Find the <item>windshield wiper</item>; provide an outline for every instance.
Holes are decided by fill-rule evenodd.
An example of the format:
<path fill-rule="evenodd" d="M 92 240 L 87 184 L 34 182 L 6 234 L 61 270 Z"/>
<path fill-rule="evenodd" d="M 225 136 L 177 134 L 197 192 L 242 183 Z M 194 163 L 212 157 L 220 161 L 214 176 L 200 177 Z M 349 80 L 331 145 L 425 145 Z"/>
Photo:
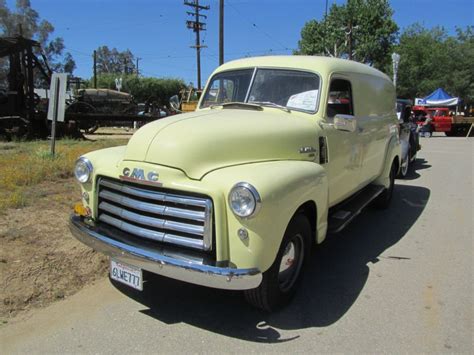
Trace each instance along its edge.
<path fill-rule="evenodd" d="M 286 112 L 290 112 L 292 111 L 285 106 L 280 105 L 273 102 L 267 101 L 252 101 L 249 103 L 251 103 L 263 106 L 278 108 L 285 111 Z"/>
<path fill-rule="evenodd" d="M 258 104 L 253 103 L 233 102 L 229 102 L 225 103 L 215 104 L 208 106 L 212 109 L 217 107 L 228 108 L 232 109 L 233 108 L 238 108 L 243 109 L 260 111 L 263 110 L 262 106 Z"/>

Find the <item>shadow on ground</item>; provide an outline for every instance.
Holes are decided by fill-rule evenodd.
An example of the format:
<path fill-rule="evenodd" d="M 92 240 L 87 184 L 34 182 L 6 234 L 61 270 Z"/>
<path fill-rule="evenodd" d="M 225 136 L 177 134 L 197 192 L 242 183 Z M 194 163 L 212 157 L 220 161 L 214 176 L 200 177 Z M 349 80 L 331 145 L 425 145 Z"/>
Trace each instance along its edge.
<path fill-rule="evenodd" d="M 283 338 L 279 330 L 295 330 L 313 327 L 323 327 L 333 324 L 341 318 L 357 300 L 363 289 L 369 274 L 368 264 L 386 260 L 385 258 L 403 259 L 403 256 L 386 254 L 382 260 L 377 259 L 382 253 L 402 239 L 419 217 L 429 200 L 430 190 L 421 187 L 396 185 L 392 205 L 388 210 L 380 211 L 369 208 L 360 215 L 342 232 L 336 235 L 330 235 L 324 243 L 314 250 L 312 261 L 298 292 L 290 305 L 278 312 L 270 314 L 258 311 L 247 305 L 241 293 L 237 292 L 212 289 L 183 283 L 151 274 L 142 293 L 113 282 L 115 287 L 147 308 L 140 312 L 167 324 L 184 323 L 219 334 L 249 341 L 271 343 L 290 341 L 299 337 Z"/>
<path fill-rule="evenodd" d="M 412 162 L 409 167 L 409 170 L 406 176 L 403 180 L 414 180 L 420 177 L 420 175 L 418 171 L 430 168 L 432 167 L 426 160 L 422 158 L 419 158 Z"/>

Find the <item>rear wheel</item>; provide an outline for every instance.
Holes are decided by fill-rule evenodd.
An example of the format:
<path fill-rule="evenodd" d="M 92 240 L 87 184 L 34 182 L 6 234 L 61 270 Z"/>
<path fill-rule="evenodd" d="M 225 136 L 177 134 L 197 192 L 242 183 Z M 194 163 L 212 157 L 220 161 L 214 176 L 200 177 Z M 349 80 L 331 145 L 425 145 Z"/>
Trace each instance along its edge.
<path fill-rule="evenodd" d="M 263 275 L 262 282 L 258 288 L 245 291 L 245 297 L 248 302 L 254 306 L 263 310 L 270 312 L 288 303 L 293 296 L 301 279 L 303 271 L 309 259 L 311 240 L 311 228 L 308 219 L 303 214 L 297 214 L 291 221 L 286 231 L 276 258 L 272 265 Z"/>
<path fill-rule="evenodd" d="M 409 149 L 404 159 L 402 160 L 400 170 L 398 174 L 398 177 L 402 179 L 406 177 L 408 173 L 409 169 L 410 159 L 410 149 Z"/>
<path fill-rule="evenodd" d="M 389 177 L 390 181 L 390 184 L 388 188 L 385 188 L 383 192 L 374 200 L 374 205 L 376 208 L 383 209 L 387 209 L 389 206 L 392 198 L 394 186 L 395 177 L 397 173 L 397 162 L 393 161 L 391 168 Z"/>

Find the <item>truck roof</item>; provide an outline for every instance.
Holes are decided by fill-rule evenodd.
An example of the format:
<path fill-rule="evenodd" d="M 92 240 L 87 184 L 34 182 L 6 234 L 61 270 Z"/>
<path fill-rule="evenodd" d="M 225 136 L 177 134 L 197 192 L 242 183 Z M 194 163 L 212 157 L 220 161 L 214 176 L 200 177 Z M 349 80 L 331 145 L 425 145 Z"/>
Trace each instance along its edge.
<path fill-rule="evenodd" d="M 349 60 L 328 57 L 318 56 L 287 55 L 289 56 L 265 56 L 246 58 L 230 61 L 217 68 L 213 74 L 223 71 L 234 69 L 239 69 L 247 67 L 270 67 L 300 69 L 314 71 L 324 75 L 334 72 L 353 72 L 375 76 L 390 80 L 388 76 L 376 69 L 364 64 Z"/>

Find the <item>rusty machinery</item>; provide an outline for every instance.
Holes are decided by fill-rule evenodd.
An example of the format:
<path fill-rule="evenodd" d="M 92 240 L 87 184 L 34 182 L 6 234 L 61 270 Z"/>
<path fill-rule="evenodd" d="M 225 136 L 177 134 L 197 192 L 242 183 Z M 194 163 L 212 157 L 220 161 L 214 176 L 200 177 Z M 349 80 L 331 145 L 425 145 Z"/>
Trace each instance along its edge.
<path fill-rule="evenodd" d="M 34 53 L 34 48 L 40 48 L 39 42 L 18 36 L 16 37 L 0 37 L 0 58 L 8 57 L 9 61 L 9 65 L 7 77 L 7 85 L 4 90 L 0 92 L 0 136 L 9 137 L 12 135 L 25 136 L 32 138 L 42 138 L 47 135 L 46 112 L 40 109 L 40 97 L 34 92 L 35 80 L 34 76 L 35 72 L 39 72 L 45 82 L 49 83 L 51 75 L 51 71 L 47 64 L 46 58 L 42 55 L 42 62 Z"/>
<path fill-rule="evenodd" d="M 16 37 L 0 37 L 0 58 L 8 57 L 9 61 L 7 80 L 7 85 L 3 91 L 0 88 L 0 139 L 9 139 L 14 136 L 28 138 L 46 138 L 49 134 L 47 116 L 48 100 L 40 98 L 35 92 L 35 82 L 41 79 L 33 77 L 39 74 L 43 80 L 43 85 L 49 87 L 52 73 L 43 54 L 40 61 L 33 51 L 40 52 L 40 44 L 35 41 L 18 36 Z M 148 109 L 139 114 L 139 106 L 133 101 L 133 97 L 129 94 L 107 89 L 78 89 L 75 97 L 66 102 L 65 122 L 61 124 L 58 131 L 59 135 L 81 136 L 80 130 L 90 134 L 100 126 L 127 126 L 139 121 L 139 125 L 161 118 Z M 80 79 L 72 78 L 67 82 L 75 84 L 76 90 L 80 85 Z"/>

